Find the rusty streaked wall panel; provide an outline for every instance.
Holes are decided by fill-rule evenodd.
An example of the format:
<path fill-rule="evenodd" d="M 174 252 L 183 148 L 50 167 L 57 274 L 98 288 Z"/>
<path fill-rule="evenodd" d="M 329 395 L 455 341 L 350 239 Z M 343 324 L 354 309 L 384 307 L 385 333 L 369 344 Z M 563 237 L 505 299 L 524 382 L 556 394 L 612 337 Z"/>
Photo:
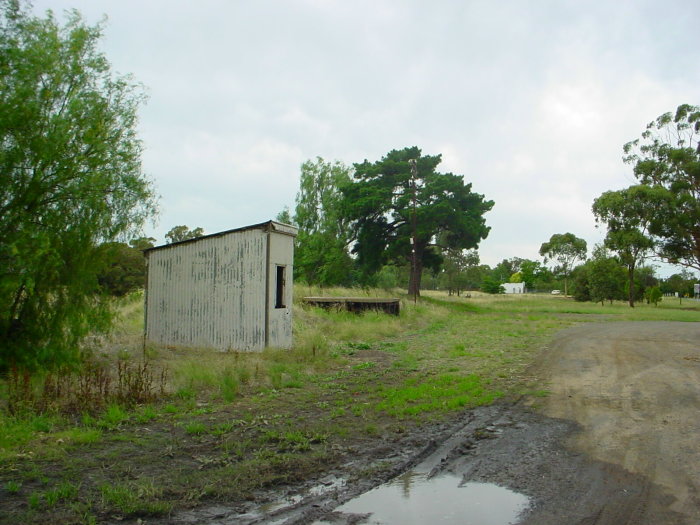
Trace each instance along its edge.
<path fill-rule="evenodd" d="M 259 350 L 265 346 L 265 308 L 267 233 L 261 229 L 252 229 L 219 236 L 206 237 L 195 242 L 176 245 L 148 252 L 148 276 L 146 337 L 150 341 L 163 345 L 208 347 L 224 350 Z"/>

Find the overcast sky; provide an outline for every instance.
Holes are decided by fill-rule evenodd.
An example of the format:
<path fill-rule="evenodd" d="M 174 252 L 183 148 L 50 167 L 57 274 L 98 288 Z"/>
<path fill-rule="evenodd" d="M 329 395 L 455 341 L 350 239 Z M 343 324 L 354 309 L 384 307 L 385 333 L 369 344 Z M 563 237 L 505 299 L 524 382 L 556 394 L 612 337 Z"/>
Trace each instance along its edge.
<path fill-rule="evenodd" d="M 117 73 L 130 73 L 147 88 L 149 100 L 140 113 L 145 172 L 152 178 L 161 197 L 158 223 L 145 231 L 164 243 L 164 234 L 174 225 L 202 226 L 208 234 L 273 219 L 285 205 L 293 209 L 301 162 L 318 156 L 347 163 L 378 160 L 390 150 L 416 145 L 426 154 L 443 154 L 440 170 L 460 174 L 496 205 L 485 217 L 492 231 L 479 248 L 482 262 L 492 265 L 514 256 L 539 260 L 538 249 L 552 234 L 570 232 L 589 241 L 589 250 L 604 237 L 591 215 L 591 201 L 603 192 L 632 185 L 631 168 L 621 161 L 623 143 L 638 138 L 648 122 L 683 103 L 700 104 L 700 4 L 697 0 L 635 1 L 497 1 L 197 0 L 36 0 L 34 11 L 78 9 L 92 25 L 107 15 L 103 49 Z"/>

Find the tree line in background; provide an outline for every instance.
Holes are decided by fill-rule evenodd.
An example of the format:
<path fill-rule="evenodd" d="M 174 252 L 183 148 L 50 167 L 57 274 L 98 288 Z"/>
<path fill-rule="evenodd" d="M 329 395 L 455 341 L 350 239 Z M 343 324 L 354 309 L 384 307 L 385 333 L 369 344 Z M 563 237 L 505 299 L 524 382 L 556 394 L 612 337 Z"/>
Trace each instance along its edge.
<path fill-rule="evenodd" d="M 656 287 L 663 293 L 693 294 L 691 275 L 686 271 L 658 281 L 651 266 L 642 266 L 649 255 L 690 268 L 700 269 L 700 235 L 698 201 L 700 183 L 697 134 L 700 118 L 697 106 L 681 105 L 674 114 L 665 114 L 649 124 L 641 139 L 624 145 L 625 162 L 632 163 L 640 183 L 622 190 L 605 192 L 593 202 L 592 210 L 597 221 L 608 227 L 603 245 L 594 247 L 589 259 L 586 241 L 570 233 L 555 234 L 539 248 L 542 262 L 515 257 L 504 260 L 493 268 L 480 263 L 477 246 L 490 232 L 483 217 L 495 203 L 472 191 L 461 176 L 437 172 L 440 156 L 425 155 L 416 147 L 393 150 L 377 162 L 364 161 L 349 166 L 337 161 L 328 162 L 319 157 L 301 164 L 300 188 L 292 211 L 285 209 L 276 219 L 299 226 L 295 258 L 295 278 L 301 282 L 323 286 L 377 286 L 386 288 L 407 287 L 409 294 L 419 293 L 420 289 L 443 289 L 455 294 L 474 289 L 501 294 L 503 282 L 522 282 L 529 291 L 546 292 L 558 288 L 577 299 L 599 301 L 626 299 L 631 306 L 648 296 L 647 290 Z M 109 243 L 111 263 L 100 277 L 100 284 L 116 296 L 143 285 L 145 267 L 139 253 L 150 239 L 137 239 L 130 244 Z M 203 229 L 177 225 L 165 235 L 170 244 L 204 235 Z"/>
<path fill-rule="evenodd" d="M 277 219 L 300 226 L 295 261 L 295 278 L 309 284 L 325 286 L 377 286 L 392 288 L 406 285 L 409 294 L 418 293 L 421 287 L 446 289 L 452 294 L 477 288 L 490 293 L 503 292 L 502 283 L 523 282 L 529 291 L 546 291 L 563 288 L 565 296 L 571 292 L 576 299 L 598 301 L 626 299 L 632 307 L 636 301 L 663 293 L 693 294 L 691 269 L 700 270 L 700 108 L 685 104 L 651 122 L 640 139 L 625 144 L 623 161 L 633 165 L 633 172 L 640 183 L 623 190 L 605 192 L 594 201 L 592 209 L 597 222 L 608 227 L 605 240 L 588 259 L 586 241 L 571 233 L 555 234 L 540 246 L 542 262 L 512 257 L 491 268 L 480 263 L 476 247 L 489 233 L 483 217 L 495 204 L 470 189 L 461 176 L 436 172 L 441 156 L 424 156 L 417 147 L 391 151 L 379 161 L 355 163 L 351 166 L 319 158 L 303 163 L 294 212 L 285 209 Z M 651 256 L 687 269 L 663 281 L 656 278 L 652 267 L 642 265 Z"/>

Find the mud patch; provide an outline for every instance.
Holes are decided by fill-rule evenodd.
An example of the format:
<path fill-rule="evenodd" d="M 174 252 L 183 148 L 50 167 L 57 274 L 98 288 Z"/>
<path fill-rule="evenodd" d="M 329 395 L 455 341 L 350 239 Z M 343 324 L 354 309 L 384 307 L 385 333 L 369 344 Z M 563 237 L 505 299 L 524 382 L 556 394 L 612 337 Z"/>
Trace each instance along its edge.
<path fill-rule="evenodd" d="M 528 504 L 509 508 L 508 516 L 492 513 L 484 518 L 502 521 L 474 521 L 478 525 L 515 523 L 527 525 L 649 525 L 685 523 L 679 515 L 669 510 L 672 501 L 644 477 L 633 474 L 616 465 L 592 460 L 586 456 L 566 449 L 563 444 L 579 429 L 574 423 L 543 416 L 521 405 L 498 404 L 466 412 L 450 425 L 435 425 L 424 430 L 419 439 L 414 436 L 398 442 L 384 442 L 357 452 L 344 466 L 327 473 L 323 478 L 259 494 L 254 502 L 223 512 L 219 506 L 215 517 L 204 508 L 170 517 L 168 523 L 303 525 L 316 522 L 339 525 L 411 523 L 403 516 L 382 516 L 372 507 L 354 508 L 353 499 L 370 493 L 388 482 L 400 498 L 401 486 L 410 485 L 409 492 L 415 495 L 417 481 L 437 482 L 440 490 L 456 492 L 462 498 L 477 487 L 497 487 L 500 505 L 509 506 L 507 497 L 528 498 Z M 424 502 L 426 512 L 444 511 L 444 503 L 422 494 L 414 500 Z M 417 523 L 451 523 L 428 514 Z M 478 513 L 478 506 L 471 506 L 469 512 Z M 457 523 L 469 523 L 463 516 Z M 525 499 L 513 499 L 520 505 Z M 450 512 L 465 511 L 452 508 Z"/>

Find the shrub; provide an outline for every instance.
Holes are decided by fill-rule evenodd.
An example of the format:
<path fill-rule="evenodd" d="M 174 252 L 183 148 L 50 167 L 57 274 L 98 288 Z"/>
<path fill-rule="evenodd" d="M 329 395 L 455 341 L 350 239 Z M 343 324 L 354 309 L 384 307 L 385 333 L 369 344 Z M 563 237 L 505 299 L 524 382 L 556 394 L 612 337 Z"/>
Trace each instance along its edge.
<path fill-rule="evenodd" d="M 481 290 L 486 293 L 493 294 L 505 294 L 505 289 L 501 283 L 495 279 L 489 277 L 485 277 L 482 283 Z"/>
<path fill-rule="evenodd" d="M 645 296 L 647 304 L 652 303 L 656 306 L 658 306 L 658 304 L 662 299 L 662 293 L 658 285 L 653 287 L 649 288 L 645 291 Z"/>

